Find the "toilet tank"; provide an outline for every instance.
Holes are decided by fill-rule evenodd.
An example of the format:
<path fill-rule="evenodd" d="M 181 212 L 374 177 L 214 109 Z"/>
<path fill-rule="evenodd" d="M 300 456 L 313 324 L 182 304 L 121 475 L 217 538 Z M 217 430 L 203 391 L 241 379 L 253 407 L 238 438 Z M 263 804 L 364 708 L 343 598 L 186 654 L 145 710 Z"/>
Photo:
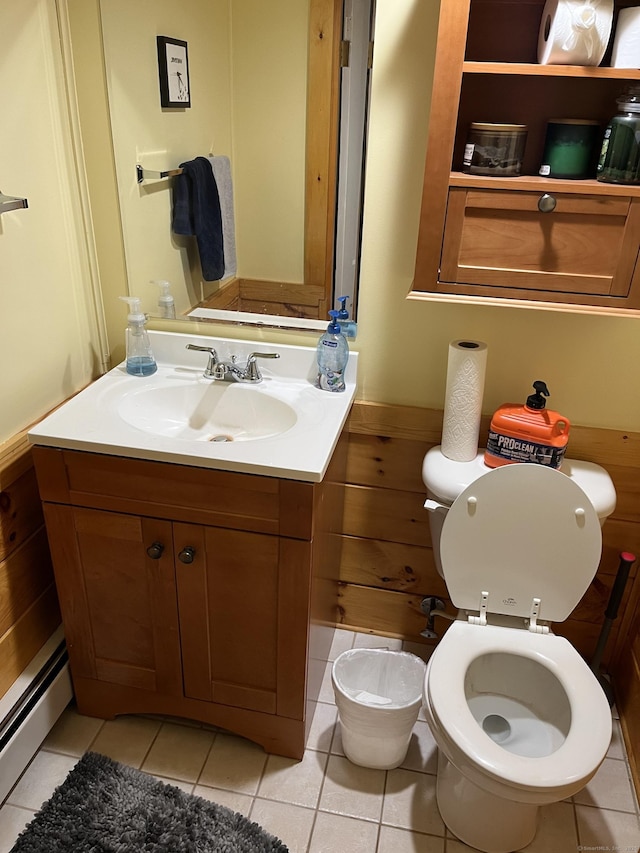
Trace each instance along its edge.
<path fill-rule="evenodd" d="M 448 509 L 461 492 L 481 476 L 493 470 L 484 463 L 484 450 L 479 451 L 474 460 L 467 462 L 452 461 L 443 455 L 439 445 L 430 449 L 424 457 L 422 469 L 422 477 L 427 490 L 427 499 L 425 506 L 429 511 L 429 520 L 434 557 L 437 570 L 442 575 L 440 556 L 440 534 Z M 616 493 L 611 477 L 605 469 L 594 463 L 565 458 L 559 470 L 576 482 L 588 496 L 597 513 L 601 525 L 613 513 L 616 503 Z"/>

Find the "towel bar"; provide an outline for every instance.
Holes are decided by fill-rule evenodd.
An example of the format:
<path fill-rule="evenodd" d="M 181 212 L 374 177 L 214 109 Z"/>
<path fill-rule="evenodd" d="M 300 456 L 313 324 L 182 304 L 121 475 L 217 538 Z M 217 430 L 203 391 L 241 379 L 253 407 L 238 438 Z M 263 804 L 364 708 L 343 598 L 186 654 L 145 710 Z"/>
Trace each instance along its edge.
<path fill-rule="evenodd" d="M 143 168 L 140 164 L 136 164 L 136 177 L 137 183 L 141 183 L 145 180 L 150 179 L 159 179 L 179 175 L 183 173 L 183 169 L 179 168 L 163 171 L 156 171 Z"/>
<path fill-rule="evenodd" d="M 28 202 L 26 198 L 21 198 L 7 195 L 0 191 L 0 214 L 13 210 L 28 208 Z"/>

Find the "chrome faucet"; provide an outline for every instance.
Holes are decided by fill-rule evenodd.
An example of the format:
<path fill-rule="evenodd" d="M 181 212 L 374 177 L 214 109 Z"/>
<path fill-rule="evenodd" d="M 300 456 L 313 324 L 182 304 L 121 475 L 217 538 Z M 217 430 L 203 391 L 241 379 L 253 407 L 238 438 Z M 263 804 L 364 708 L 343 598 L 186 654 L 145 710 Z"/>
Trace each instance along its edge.
<path fill-rule="evenodd" d="M 279 353 L 267 353 L 253 352 L 248 357 L 246 363 L 242 364 L 238 363 L 237 356 L 231 355 L 231 362 L 219 361 L 215 349 L 191 344 L 187 344 L 186 349 L 208 352 L 210 356 L 203 377 L 214 380 L 244 382 L 256 384 L 262 381 L 263 377 L 258 368 L 256 358 L 280 358 Z"/>

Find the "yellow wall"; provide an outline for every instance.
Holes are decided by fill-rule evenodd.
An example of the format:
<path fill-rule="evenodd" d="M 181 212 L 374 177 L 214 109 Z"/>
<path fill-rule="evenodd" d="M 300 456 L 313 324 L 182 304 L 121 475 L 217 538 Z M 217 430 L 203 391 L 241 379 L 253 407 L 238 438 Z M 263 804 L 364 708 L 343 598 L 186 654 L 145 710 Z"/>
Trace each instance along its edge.
<path fill-rule="evenodd" d="M 378 0 L 367 171 L 357 347 L 360 352 L 360 397 L 364 400 L 443 408 L 449 340 L 460 338 L 483 339 L 489 347 L 483 411 L 491 414 L 502 402 L 525 400 L 533 379 L 545 379 L 552 394 L 548 404 L 578 424 L 640 431 L 640 319 L 600 317 L 527 309 L 412 302 L 404 298 L 411 288 L 415 258 L 428 114 L 428 102 L 437 20 L 436 4 L 419 0 Z"/>
<path fill-rule="evenodd" d="M 579 424 L 640 431 L 640 320 L 504 307 L 462 306 L 451 303 L 414 303 L 405 298 L 411 287 L 416 248 L 437 16 L 437 3 L 420 0 L 378 0 L 366 185 L 358 339 L 352 346 L 360 351 L 360 399 L 438 408 L 444 405 L 448 342 L 464 336 L 485 341 L 489 349 L 483 411 L 490 413 L 503 402 L 524 400 L 534 379 L 544 379 L 553 393 L 548 404 Z M 200 324 L 189 329 L 203 333 L 314 344 L 314 336 L 230 328 Z"/>
<path fill-rule="evenodd" d="M 84 226 L 73 153 L 69 141 L 69 122 L 54 0 L 23 0 L 19 3 L 2 2 L 2 60 L 0 78 L 0 102 L 2 106 L 2 132 L 0 136 L 0 190 L 9 195 L 27 197 L 29 207 L 0 215 L 0 444 L 35 421 L 99 373 L 103 355 L 98 341 L 88 253 L 83 240 Z"/>

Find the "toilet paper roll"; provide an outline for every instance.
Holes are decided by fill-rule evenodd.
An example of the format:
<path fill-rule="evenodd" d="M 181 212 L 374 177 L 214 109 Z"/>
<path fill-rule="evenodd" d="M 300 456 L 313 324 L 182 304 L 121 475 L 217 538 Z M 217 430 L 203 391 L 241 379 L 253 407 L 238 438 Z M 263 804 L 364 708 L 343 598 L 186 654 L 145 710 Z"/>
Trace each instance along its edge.
<path fill-rule="evenodd" d="M 611 66 L 617 68 L 631 68 L 636 69 L 640 68 L 640 6 L 620 9 L 618 16 L 613 47 Z"/>
<path fill-rule="evenodd" d="M 614 6 L 614 0 L 547 0 L 543 11 L 538 41 L 538 60 L 540 64 L 548 64 L 598 66 L 602 60 L 611 34 Z"/>
<path fill-rule="evenodd" d="M 441 449 L 444 456 L 454 461 L 467 462 L 473 460 L 477 454 L 485 375 L 487 352 L 487 346 L 483 342 L 464 340 L 455 340 L 449 345 L 445 403 Z"/>

